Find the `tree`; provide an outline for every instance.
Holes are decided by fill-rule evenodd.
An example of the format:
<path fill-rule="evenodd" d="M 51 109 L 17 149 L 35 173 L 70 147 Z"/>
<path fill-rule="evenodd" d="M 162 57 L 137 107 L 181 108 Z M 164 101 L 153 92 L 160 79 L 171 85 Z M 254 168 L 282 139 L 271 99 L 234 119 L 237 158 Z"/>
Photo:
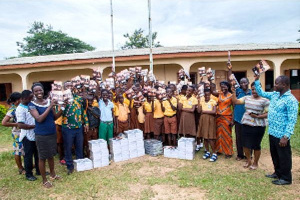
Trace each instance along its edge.
<path fill-rule="evenodd" d="M 52 25 L 44 25 L 44 23 L 35 21 L 32 25 L 28 32 L 26 32 L 30 35 L 22 39 L 25 42 L 17 42 L 17 46 L 21 48 L 18 49 L 19 57 L 37 56 L 46 55 L 64 54 L 75 53 L 80 53 L 95 50 L 95 48 L 76 38 L 71 37 L 64 33 L 60 30 L 58 31 L 54 31 Z"/>
<path fill-rule="evenodd" d="M 145 48 L 149 48 L 149 41 L 148 36 L 144 36 L 144 33 L 143 35 L 144 30 L 140 29 L 133 31 L 135 32 L 131 35 L 130 35 L 127 33 L 123 35 L 126 39 L 127 37 L 129 41 L 126 41 L 125 45 L 120 48 L 125 49 L 130 49 Z M 161 46 L 160 42 L 155 43 L 155 39 L 157 38 L 157 32 L 154 32 L 152 35 L 152 46 L 155 47 L 161 47 L 162 45 Z"/>
<path fill-rule="evenodd" d="M 300 38 L 296 40 L 299 42 L 300 44 Z M 297 31 L 300 32 L 300 29 Z"/>

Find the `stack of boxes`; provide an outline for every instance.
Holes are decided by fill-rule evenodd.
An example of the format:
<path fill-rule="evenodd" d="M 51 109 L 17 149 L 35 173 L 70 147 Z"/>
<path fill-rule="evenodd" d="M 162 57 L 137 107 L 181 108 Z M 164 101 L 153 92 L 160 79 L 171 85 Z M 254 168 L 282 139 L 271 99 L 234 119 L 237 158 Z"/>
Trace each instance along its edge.
<path fill-rule="evenodd" d="M 148 139 L 146 140 L 145 141 L 145 150 L 146 154 L 153 156 L 157 156 L 162 154 L 163 152 L 163 146 L 161 141 L 154 139 Z"/>
<path fill-rule="evenodd" d="M 134 130 L 129 130 L 124 132 L 125 138 L 114 138 L 110 139 L 110 148 L 112 156 L 112 160 L 115 162 L 125 161 L 126 160 L 138 157 L 145 155 L 144 140 L 142 131 L 138 129 L 132 129 Z"/>
<path fill-rule="evenodd" d="M 181 159 L 193 160 L 195 156 L 195 149 L 196 147 L 195 138 L 187 138 L 183 137 L 178 140 L 178 158 Z"/>
<path fill-rule="evenodd" d="M 128 139 L 126 138 L 112 138 L 109 140 L 110 146 L 110 151 L 112 156 L 112 160 L 115 162 L 119 162 L 121 161 L 128 160 L 129 158 L 129 146 Z"/>
<path fill-rule="evenodd" d="M 92 140 L 88 142 L 89 146 L 90 154 L 90 159 L 91 159 L 93 164 L 93 168 L 95 168 L 107 166 L 109 165 L 109 154 L 106 141 L 102 139 L 97 139 L 99 140 Z"/>
<path fill-rule="evenodd" d="M 165 146 L 164 149 L 164 157 L 171 158 L 178 158 L 179 151 L 178 151 L 177 147 L 171 146 Z"/>
<path fill-rule="evenodd" d="M 128 140 L 129 146 L 129 154 L 130 158 L 134 158 L 139 157 L 145 155 L 144 139 L 143 135 L 143 131 L 142 131 L 138 129 L 132 129 L 134 130 L 129 130 L 124 132 L 125 135 Z"/>
<path fill-rule="evenodd" d="M 93 163 L 90 159 L 86 158 L 84 159 L 78 159 L 73 161 L 74 163 L 74 168 L 77 172 L 89 170 L 93 169 Z"/>

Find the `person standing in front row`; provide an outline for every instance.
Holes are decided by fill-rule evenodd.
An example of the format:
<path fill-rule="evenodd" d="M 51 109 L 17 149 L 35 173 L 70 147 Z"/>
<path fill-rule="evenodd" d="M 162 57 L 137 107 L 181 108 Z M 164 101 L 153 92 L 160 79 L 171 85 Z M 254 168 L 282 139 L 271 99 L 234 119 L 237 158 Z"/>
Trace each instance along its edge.
<path fill-rule="evenodd" d="M 76 159 L 82 159 L 83 157 L 83 144 L 84 140 L 83 131 L 83 127 L 81 126 L 84 126 L 84 132 L 88 132 L 89 128 L 89 125 L 87 116 L 83 106 L 83 98 L 74 94 L 74 99 L 72 103 L 68 104 L 66 104 L 66 106 L 62 114 L 62 120 L 63 120 L 62 124 L 63 144 L 64 142 L 65 157 L 68 173 L 69 176 L 74 170 L 74 168 L 72 156 L 72 147 L 74 143 L 75 145 L 75 149 Z"/>
<path fill-rule="evenodd" d="M 211 98 L 211 93 L 210 89 L 204 89 L 204 97 L 203 97 L 199 100 L 198 109 L 197 109 L 199 113 L 201 113 L 197 135 L 197 137 L 201 137 L 204 139 L 204 143 L 206 151 L 207 152 L 203 155 L 203 159 L 207 159 L 210 158 L 209 162 L 215 162 L 217 159 L 216 142 L 216 110 L 217 102 L 212 99 Z M 209 146 L 211 147 L 212 155 L 211 154 L 209 150 Z"/>
<path fill-rule="evenodd" d="M 259 75 L 255 77 L 255 88 L 259 96 L 269 99 L 270 101 L 268 116 L 269 129 L 268 130 L 270 146 L 270 150 L 275 172 L 270 175 L 266 175 L 266 177 L 278 179 L 272 181 L 273 184 L 278 185 L 287 185 L 292 183 L 292 175 L 291 171 L 292 167 L 292 155 L 290 143 L 291 135 L 293 135 L 296 122 L 297 122 L 298 102 L 296 98 L 291 94 L 290 87 L 290 80 L 288 76 L 281 76 L 277 77 L 275 81 L 274 92 L 264 92 L 261 87 L 259 79 Z"/>
<path fill-rule="evenodd" d="M 242 118 L 245 112 L 245 105 L 243 104 L 234 104 L 234 115 L 233 113 L 234 118 L 234 122 L 236 139 L 236 143 L 237 155 L 236 160 L 239 161 L 245 158 L 242 141 L 243 141 L 242 136 L 243 136 L 242 131 L 242 126 L 243 126 L 242 122 Z M 235 90 L 236 98 L 238 99 L 242 98 L 246 96 L 251 96 L 252 93 L 250 89 L 249 88 L 249 82 L 248 78 L 245 77 L 240 79 L 240 88 L 238 88 Z M 227 68 L 229 69 L 228 73 L 228 77 L 230 77 L 232 73 L 232 66 L 231 64 L 227 64 Z"/>
<path fill-rule="evenodd" d="M 29 103 L 28 105 L 30 113 L 35 119 L 35 123 L 36 125 L 34 130 L 35 134 L 36 143 L 38 151 L 39 159 L 39 167 L 42 178 L 43 185 L 45 188 L 49 188 L 53 186 L 51 182 L 49 182 L 46 176 L 46 159 L 49 165 L 50 171 L 50 180 L 58 180 L 62 178 L 56 174 L 54 167 L 54 157 L 57 152 L 57 136 L 56 131 L 55 120 L 62 115 L 62 109 L 57 114 L 53 107 L 56 102 L 44 99 L 44 89 L 42 83 L 33 83 L 32 90 L 35 97 L 35 100 Z"/>
<path fill-rule="evenodd" d="M 109 97 L 109 91 L 105 89 L 101 91 L 102 96 L 100 97 L 102 97 L 99 101 L 100 117 L 99 136 L 100 139 L 103 139 L 107 141 L 108 143 L 110 138 L 113 138 L 113 114 L 114 104 L 108 99 Z"/>
<path fill-rule="evenodd" d="M 38 179 L 33 175 L 32 171 L 33 169 L 33 156 L 35 161 L 36 175 L 40 175 L 40 172 L 38 163 L 39 159 L 38 156 L 38 152 L 35 140 L 35 135 L 34 131 L 35 125 L 35 121 L 28 109 L 28 105 L 31 101 L 33 99 L 33 95 L 31 91 L 29 90 L 24 90 L 21 95 L 21 102 L 17 108 L 16 111 L 16 115 L 18 126 L 21 130 L 19 141 L 22 141 L 24 148 L 25 155 L 24 158 L 24 163 L 26 174 L 25 172 L 26 179 L 30 181 L 34 181 Z"/>
<path fill-rule="evenodd" d="M 177 126 L 177 118 L 176 114 L 177 110 L 177 100 L 173 95 L 171 88 L 166 88 L 166 93 L 167 99 L 162 102 L 162 110 L 164 113 L 164 121 L 165 133 L 168 137 L 168 145 L 171 145 L 176 146 L 176 142 Z"/>
<path fill-rule="evenodd" d="M 213 95 L 219 97 L 218 101 L 217 114 L 216 122 L 217 126 L 216 137 L 217 137 L 216 142 L 216 148 L 219 154 L 220 153 L 224 153 L 226 159 L 231 158 L 233 154 L 232 128 L 233 123 L 232 112 L 232 99 L 231 88 L 230 84 L 226 81 L 222 81 L 220 84 L 221 90 L 220 94 L 216 92 L 215 88 L 212 84 L 211 87 L 211 91 Z"/>

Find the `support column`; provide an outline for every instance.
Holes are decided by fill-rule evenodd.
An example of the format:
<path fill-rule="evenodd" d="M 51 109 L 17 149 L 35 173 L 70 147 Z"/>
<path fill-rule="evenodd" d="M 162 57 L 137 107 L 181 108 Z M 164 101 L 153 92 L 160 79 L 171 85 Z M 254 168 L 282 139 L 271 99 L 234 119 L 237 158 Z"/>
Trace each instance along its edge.
<path fill-rule="evenodd" d="M 28 74 L 30 73 L 26 72 L 20 72 L 19 75 L 21 76 L 22 84 L 22 89 L 24 90 L 28 89 Z"/>
<path fill-rule="evenodd" d="M 282 73 L 281 75 L 281 71 L 280 68 L 281 70 L 281 65 L 285 59 L 286 58 L 280 58 L 272 60 L 271 60 L 274 64 L 274 82 L 275 80 L 278 76 L 283 75 Z"/>

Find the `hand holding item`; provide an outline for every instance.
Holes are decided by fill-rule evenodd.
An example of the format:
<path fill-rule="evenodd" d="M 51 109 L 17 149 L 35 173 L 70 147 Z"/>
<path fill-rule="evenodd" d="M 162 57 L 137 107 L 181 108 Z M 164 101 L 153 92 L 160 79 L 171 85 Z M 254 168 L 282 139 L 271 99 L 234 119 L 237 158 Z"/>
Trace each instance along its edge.
<path fill-rule="evenodd" d="M 232 66 L 231 63 L 227 63 L 227 66 L 228 70 L 232 70 Z"/>
<path fill-rule="evenodd" d="M 258 115 L 254 113 L 250 113 L 249 115 L 253 118 L 258 118 Z"/>

